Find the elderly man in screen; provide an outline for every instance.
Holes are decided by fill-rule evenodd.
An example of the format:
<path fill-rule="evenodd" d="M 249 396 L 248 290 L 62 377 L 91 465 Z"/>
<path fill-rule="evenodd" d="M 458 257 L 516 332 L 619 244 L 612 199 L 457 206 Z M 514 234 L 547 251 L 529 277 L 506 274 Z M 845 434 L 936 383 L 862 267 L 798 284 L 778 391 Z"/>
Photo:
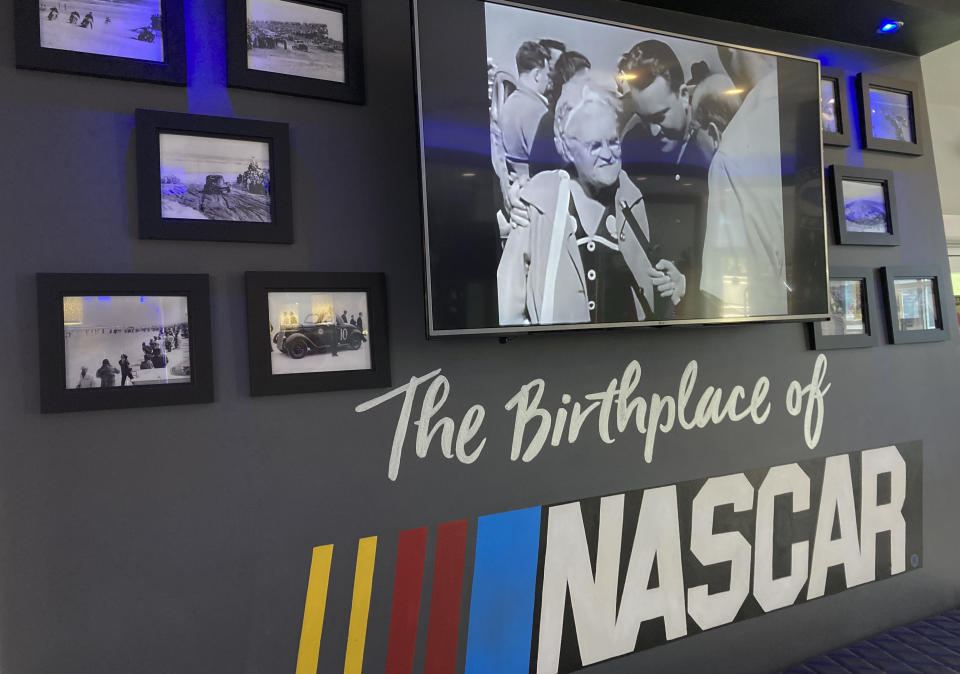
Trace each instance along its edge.
<path fill-rule="evenodd" d="M 613 93 L 586 82 L 581 86 L 565 88 L 557 104 L 555 131 L 557 148 L 570 170 L 545 171 L 535 176 L 519 193 L 527 214 L 516 218 L 497 271 L 500 325 L 634 322 L 654 319 L 654 293 L 678 303 L 685 293 L 685 278 L 671 261 L 652 262 L 649 251 L 649 227 L 640 190 L 622 173 L 618 127 L 619 101 Z"/>
<path fill-rule="evenodd" d="M 709 195 L 700 290 L 721 302 L 725 316 L 773 316 L 786 314 L 788 310 L 787 298 L 783 198 L 781 163 L 777 62 L 774 56 L 721 46 L 719 52 L 723 66 L 737 87 L 745 92 L 742 104 L 723 133 L 709 170 Z"/>

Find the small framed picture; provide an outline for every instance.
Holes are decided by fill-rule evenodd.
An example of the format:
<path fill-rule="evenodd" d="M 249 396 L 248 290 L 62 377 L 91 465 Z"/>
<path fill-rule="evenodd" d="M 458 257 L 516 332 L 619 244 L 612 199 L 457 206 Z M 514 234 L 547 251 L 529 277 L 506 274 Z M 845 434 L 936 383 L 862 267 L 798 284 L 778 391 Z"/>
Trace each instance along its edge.
<path fill-rule="evenodd" d="M 289 126 L 284 123 L 183 114 L 140 109 L 136 111 L 139 224 L 141 238 L 283 243 L 293 243 L 289 134 Z"/>
<path fill-rule="evenodd" d="M 834 216 L 838 243 L 860 245 L 899 245 L 900 241 L 893 173 L 887 170 L 835 165 L 831 167 L 834 196 Z"/>
<path fill-rule="evenodd" d="M 821 67 L 821 115 L 823 143 L 827 145 L 842 146 L 851 146 L 851 135 L 846 74 L 843 69 Z"/>
<path fill-rule="evenodd" d="M 954 315 L 950 300 L 951 296 L 944 284 L 942 273 L 937 266 L 902 266 L 882 268 L 885 296 L 889 317 L 890 340 L 895 344 L 943 341 L 950 339 L 949 322 L 953 321 Z"/>
<path fill-rule="evenodd" d="M 41 412 L 56 412 L 213 402 L 213 378 L 208 275 L 87 274 L 37 274 L 41 394 Z"/>
<path fill-rule="evenodd" d="M 861 119 L 865 147 L 869 149 L 915 155 L 923 155 L 922 125 L 918 123 L 918 117 L 921 113 L 924 99 L 921 86 L 917 83 L 864 73 L 859 73 L 858 79 Z"/>
<path fill-rule="evenodd" d="M 830 269 L 829 280 L 829 298 L 830 316 L 828 320 L 811 324 L 813 347 L 817 350 L 864 347 L 878 345 L 880 328 L 876 313 L 878 305 L 876 297 L 876 284 L 873 270 L 868 268 L 848 267 L 835 267 Z"/>
<path fill-rule="evenodd" d="M 360 0 L 235 0 L 227 4 L 228 86 L 335 100 L 358 104 L 364 103 L 364 76 Z"/>
<path fill-rule="evenodd" d="M 255 396 L 351 389 L 387 387 L 391 384 L 384 275 L 379 273 L 269 272 L 246 272 L 246 284 L 251 396 Z"/>
<path fill-rule="evenodd" d="M 179 85 L 186 85 L 186 69 L 183 0 L 70 0 L 15 0 L 16 67 Z"/>

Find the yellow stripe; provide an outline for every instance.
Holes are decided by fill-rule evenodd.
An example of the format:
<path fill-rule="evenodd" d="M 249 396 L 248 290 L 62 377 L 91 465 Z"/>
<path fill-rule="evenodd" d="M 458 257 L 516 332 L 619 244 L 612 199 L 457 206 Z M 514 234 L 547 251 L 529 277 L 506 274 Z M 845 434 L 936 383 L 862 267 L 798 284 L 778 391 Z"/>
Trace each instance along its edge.
<path fill-rule="evenodd" d="M 361 674 L 371 594 L 376 550 L 377 536 L 360 539 L 358 546 L 358 551 L 351 612 L 344 668 L 344 674 Z"/>
<path fill-rule="evenodd" d="M 301 635 L 296 670 L 296 674 L 317 674 L 319 651 L 333 550 L 333 544 L 313 548 L 312 560 L 309 576 Z"/>

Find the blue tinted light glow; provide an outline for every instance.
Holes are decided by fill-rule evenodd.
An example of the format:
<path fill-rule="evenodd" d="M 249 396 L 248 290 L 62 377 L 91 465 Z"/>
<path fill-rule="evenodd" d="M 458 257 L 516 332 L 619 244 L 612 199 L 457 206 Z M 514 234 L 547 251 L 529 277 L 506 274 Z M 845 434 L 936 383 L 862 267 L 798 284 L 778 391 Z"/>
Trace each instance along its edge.
<path fill-rule="evenodd" d="M 903 25 L 903 21 L 893 20 L 888 20 L 881 23 L 881 24 L 877 31 L 879 33 L 885 34 L 897 32 Z"/>

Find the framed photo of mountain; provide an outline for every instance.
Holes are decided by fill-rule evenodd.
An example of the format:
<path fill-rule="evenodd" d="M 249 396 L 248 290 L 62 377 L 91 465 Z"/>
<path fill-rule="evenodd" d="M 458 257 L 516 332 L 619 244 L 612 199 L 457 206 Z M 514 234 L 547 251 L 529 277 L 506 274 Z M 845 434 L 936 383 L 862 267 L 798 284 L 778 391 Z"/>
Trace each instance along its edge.
<path fill-rule="evenodd" d="M 888 170 L 835 165 L 831 168 L 834 194 L 834 215 L 838 244 L 899 246 L 900 241 L 893 173 Z"/>
<path fill-rule="evenodd" d="M 360 0 L 236 0 L 227 3 L 226 7 L 229 86 L 362 104 L 364 100 L 364 78 Z"/>
<path fill-rule="evenodd" d="M 126 0 L 122 2 L 99 0 L 15 0 L 16 65 L 22 68 L 179 85 L 186 85 L 186 65 L 183 0 Z"/>
<path fill-rule="evenodd" d="M 293 243 L 290 171 L 289 128 L 285 123 L 194 115 L 137 109 L 136 118 L 140 236 L 147 238 L 278 243 Z"/>

